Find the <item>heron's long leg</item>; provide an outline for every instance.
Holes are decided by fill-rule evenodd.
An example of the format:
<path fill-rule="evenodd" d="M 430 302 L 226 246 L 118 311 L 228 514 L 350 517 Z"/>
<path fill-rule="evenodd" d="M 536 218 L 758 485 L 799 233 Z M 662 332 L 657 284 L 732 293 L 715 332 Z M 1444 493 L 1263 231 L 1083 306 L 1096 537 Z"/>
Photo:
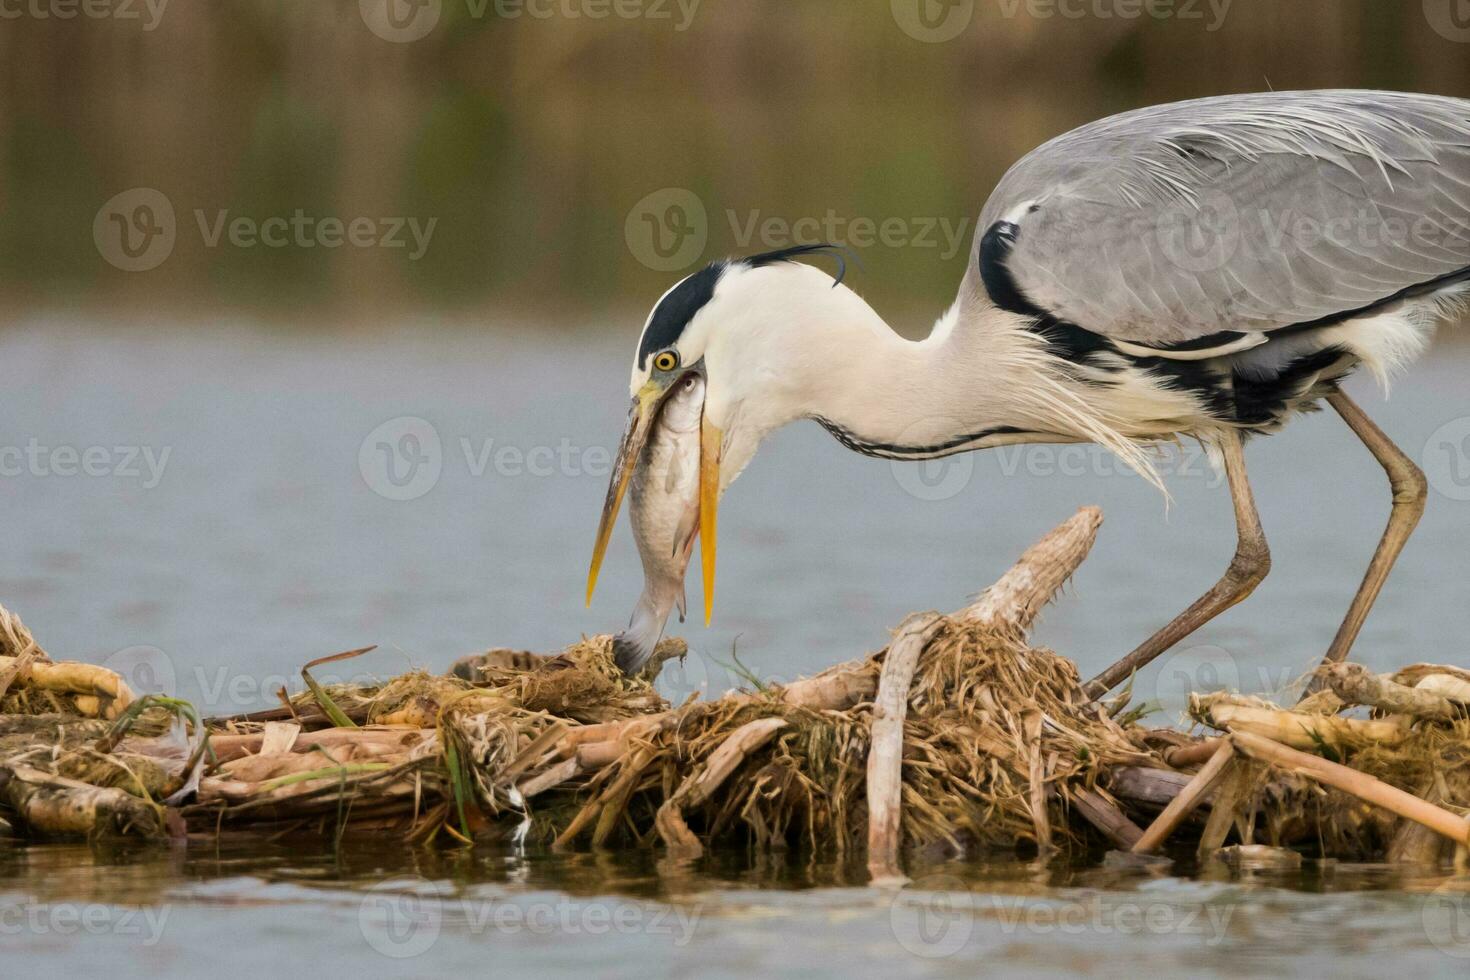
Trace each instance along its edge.
<path fill-rule="evenodd" d="M 1221 613 L 1248 597 L 1270 571 L 1269 548 L 1261 526 L 1246 471 L 1241 436 L 1230 430 L 1219 441 L 1234 506 L 1238 533 L 1237 549 L 1228 569 L 1219 582 L 1191 606 L 1129 654 L 1089 682 L 1084 689 L 1091 698 L 1099 697 Z"/>
<path fill-rule="evenodd" d="M 1324 665 L 1342 661 L 1353 645 L 1397 558 L 1416 527 L 1424 511 L 1427 497 L 1427 482 L 1420 468 L 1379 429 L 1345 393 L 1339 391 L 1327 397 L 1328 402 L 1372 453 L 1387 473 L 1393 494 L 1393 503 L 1388 525 L 1361 585 L 1323 661 Z M 1322 681 L 1314 680 L 1308 691 L 1319 689 Z"/>

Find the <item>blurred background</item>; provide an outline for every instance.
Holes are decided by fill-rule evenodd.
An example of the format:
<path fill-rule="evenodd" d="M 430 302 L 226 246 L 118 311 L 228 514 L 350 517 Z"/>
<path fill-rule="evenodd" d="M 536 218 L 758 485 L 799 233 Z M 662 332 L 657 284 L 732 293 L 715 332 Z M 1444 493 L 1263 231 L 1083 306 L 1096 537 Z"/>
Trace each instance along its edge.
<path fill-rule="evenodd" d="M 94 0 L 67 18 L 69 0 L 8 0 L 0 25 L 0 272 L 9 309 L 73 307 L 138 314 L 240 312 L 305 328 L 324 320 L 357 324 L 418 313 L 557 315 L 645 307 L 683 267 L 784 239 L 865 238 L 854 218 L 970 221 L 1003 169 L 1038 142 L 1088 120 L 1140 105 L 1229 92 L 1345 86 L 1462 93 L 1470 88 L 1470 58 L 1455 33 L 1470 34 L 1460 0 L 766 0 L 220 0 Z M 863 249 L 870 273 L 859 285 L 877 302 L 937 311 L 957 283 L 967 249 L 911 229 Z M 222 215 L 258 222 L 302 211 L 307 218 L 435 220 L 427 248 L 379 246 L 236 246 L 208 235 Z M 91 234 L 98 209 L 119 191 L 152 187 L 172 203 L 175 241 L 167 259 L 140 276 L 105 262 Z M 627 240 L 654 227 L 628 217 L 649 194 L 669 187 L 691 191 L 705 207 L 704 248 L 687 247 L 676 268 L 650 269 Z M 839 223 L 767 234 L 765 219 L 825 219 L 831 211 Z M 663 229 L 669 247 L 682 224 L 677 213 Z"/>
<path fill-rule="evenodd" d="M 0 358 L 7 389 L 0 432 L 1 596 L 53 654 L 108 662 L 218 712 L 259 706 L 310 657 L 378 641 L 384 647 L 363 669 L 389 673 L 495 645 L 548 649 L 623 625 L 641 583 L 629 536 L 620 529 L 595 607 L 581 608 L 585 563 L 626 401 L 627 360 L 648 307 L 677 278 L 713 258 L 826 238 L 853 246 L 862 260 L 848 280 L 904 333 L 921 334 L 955 295 L 980 206 L 1002 171 L 1035 144 L 1081 123 L 1135 106 L 1222 93 L 1325 87 L 1385 87 L 1470 96 L 1470 3 L 1458 0 L 365 0 L 0 0 Z M 877 646 L 908 610 L 957 605 L 1078 504 L 1102 503 L 1110 518 L 1097 554 L 1042 635 L 1092 672 L 1123 653 L 1214 581 L 1234 546 L 1225 491 L 1197 453 L 1173 461 L 1170 506 L 1101 454 L 1036 447 L 921 466 L 859 459 L 812 426 L 797 426 L 767 447 L 722 508 L 721 588 L 714 629 L 686 628 L 696 651 L 671 693 L 728 684 L 731 649 L 763 677 L 790 677 Z M 1149 676 L 1161 696 L 1219 683 L 1270 691 L 1307 668 L 1327 645 L 1388 514 L 1382 474 L 1337 423 L 1317 416 L 1252 449 L 1258 497 L 1276 549 L 1276 573 L 1261 591 Z M 1438 494 L 1359 647 L 1370 663 L 1432 658 L 1470 629 L 1455 559 L 1470 549 L 1470 427 L 1464 399 L 1465 355 L 1450 334 L 1386 405 L 1365 386 L 1369 409 L 1429 469 Z"/>

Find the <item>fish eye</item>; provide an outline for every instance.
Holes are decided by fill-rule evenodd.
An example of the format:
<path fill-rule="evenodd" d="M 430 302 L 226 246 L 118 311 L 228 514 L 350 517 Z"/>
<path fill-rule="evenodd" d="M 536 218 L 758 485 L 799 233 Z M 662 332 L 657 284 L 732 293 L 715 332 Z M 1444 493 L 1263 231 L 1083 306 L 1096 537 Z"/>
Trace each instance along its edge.
<path fill-rule="evenodd" d="M 681 387 L 686 391 L 690 391 L 695 388 L 697 379 L 694 374 L 689 374 L 684 380 Z"/>
<path fill-rule="evenodd" d="M 678 357 L 673 351 L 665 350 L 656 355 L 654 359 L 654 367 L 658 370 L 664 372 L 672 371 L 678 367 L 679 361 Z"/>

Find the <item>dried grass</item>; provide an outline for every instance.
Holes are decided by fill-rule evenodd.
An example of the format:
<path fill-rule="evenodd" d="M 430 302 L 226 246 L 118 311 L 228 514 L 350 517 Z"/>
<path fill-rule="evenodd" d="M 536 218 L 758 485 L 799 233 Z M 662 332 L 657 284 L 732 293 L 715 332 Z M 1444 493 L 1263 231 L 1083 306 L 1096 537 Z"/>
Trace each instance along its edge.
<path fill-rule="evenodd" d="M 660 663 L 686 652 L 681 641 L 666 641 L 645 676 L 625 679 L 613 662 L 610 637 L 596 635 L 549 656 L 499 649 L 461 662 L 446 676 L 417 671 L 376 683 L 334 685 L 301 692 L 271 711 L 204 721 L 201 728 L 232 745 L 228 758 L 197 773 L 199 726 L 182 729 L 177 707 L 136 705 L 126 738 L 107 721 L 87 717 L 86 695 L 46 690 L 18 669 L 0 700 L 0 805 L 33 815 L 32 832 L 75 832 L 77 820 L 50 816 L 81 783 L 107 792 L 89 800 L 101 831 L 163 833 L 160 800 L 199 780 L 180 816 L 191 834 L 212 834 L 227 826 L 340 834 L 356 829 L 401 833 L 408 841 L 536 840 L 562 847 L 716 844 L 851 853 L 862 851 L 868 827 L 867 770 L 876 692 L 886 650 L 787 686 L 761 685 L 714 700 L 671 706 L 652 685 Z M 1143 729 L 1124 704 L 1089 700 L 1073 662 L 1027 642 L 1029 620 L 1085 553 L 1099 517 L 1055 531 L 976 604 L 950 617 L 930 617 L 908 691 L 901 752 L 901 843 L 928 851 L 1017 846 L 1078 852 L 1099 843 L 1107 820 L 1148 822 L 1160 806 L 1157 791 L 1188 781 L 1165 760 L 1196 741 L 1185 734 Z M 1242 843 L 1295 844 L 1344 858 L 1381 855 L 1400 824 L 1384 812 L 1299 774 L 1241 759 L 1216 796 L 1230 808 L 1208 823 L 1221 841 L 1232 823 Z M 1362 736 L 1388 723 L 1344 723 L 1324 701 L 1318 715 L 1287 715 L 1299 738 L 1303 716 L 1332 733 L 1316 749 L 1390 785 L 1432 797 L 1459 813 L 1470 803 L 1470 720 L 1405 721 L 1397 744 Z M 1166 775 L 1151 800 L 1115 798 L 1115 773 Z M 1213 721 L 1208 705 L 1242 705 L 1238 696 L 1219 694 L 1197 701 L 1199 721 Z M 34 646 L 17 619 L 5 613 L 0 636 Z M 1400 678 L 1457 676 L 1456 669 L 1427 665 Z M 1180 824 L 1175 836 L 1200 834 L 1198 819 Z M 1281 711 L 1267 702 L 1249 702 L 1252 711 Z"/>

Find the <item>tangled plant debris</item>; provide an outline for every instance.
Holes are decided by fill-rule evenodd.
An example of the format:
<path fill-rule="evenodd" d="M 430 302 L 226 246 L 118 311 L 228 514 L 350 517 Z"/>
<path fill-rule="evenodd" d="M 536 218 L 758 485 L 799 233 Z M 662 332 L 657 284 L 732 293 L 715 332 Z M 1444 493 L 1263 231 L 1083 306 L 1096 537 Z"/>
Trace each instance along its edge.
<path fill-rule="evenodd" d="M 208 837 L 232 832 L 396 833 L 413 842 L 538 841 L 557 847 L 656 847 L 695 856 L 711 845 L 806 849 L 864 856 L 875 879 L 897 878 L 905 852 L 962 853 L 985 847 L 1080 854 L 1099 845 L 1138 853 L 1188 846 L 1210 856 L 1231 845 L 1355 859 L 1464 860 L 1470 801 L 1470 671 L 1421 663 L 1381 677 L 1354 663 L 1324 669 L 1325 689 L 1290 710 L 1231 692 L 1198 692 L 1189 707 L 1200 733 L 1143 726 L 1126 692 L 1107 701 L 1089 697 L 1072 661 L 1028 643 L 1028 628 L 1090 550 L 1102 515 L 1085 508 L 1030 549 L 1003 578 L 963 610 L 910 616 L 885 649 L 800 680 L 671 705 L 654 688 L 662 664 L 687 652 L 682 640 L 665 640 L 642 675 L 626 679 L 614 662 L 611 636 L 588 637 L 553 656 L 501 649 L 463 659 L 443 676 L 418 670 L 376 685 L 319 685 L 304 668 L 307 689 L 273 710 L 201 720 L 185 702 L 135 692 L 104 668 L 50 660 L 14 615 L 0 609 L 0 815 L 26 836 Z"/>

